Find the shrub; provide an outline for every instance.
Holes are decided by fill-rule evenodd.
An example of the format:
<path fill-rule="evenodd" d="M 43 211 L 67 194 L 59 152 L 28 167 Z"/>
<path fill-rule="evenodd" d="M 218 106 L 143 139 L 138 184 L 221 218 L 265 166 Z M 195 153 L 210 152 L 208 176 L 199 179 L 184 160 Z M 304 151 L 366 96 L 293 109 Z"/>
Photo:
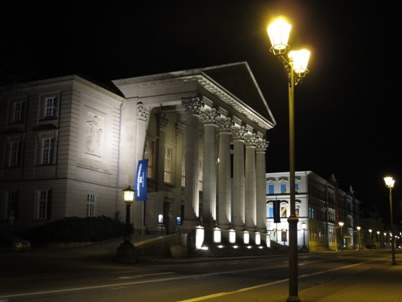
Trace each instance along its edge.
<path fill-rule="evenodd" d="M 21 236 L 31 241 L 32 245 L 43 245 L 51 242 L 58 243 L 83 242 L 96 242 L 120 236 L 124 233 L 125 228 L 125 224 L 121 222 L 118 218 L 112 218 L 104 216 L 99 216 L 97 217 L 87 217 L 83 218 L 75 217 L 70 217 L 54 221 L 38 226 L 27 229 L 21 233 Z"/>

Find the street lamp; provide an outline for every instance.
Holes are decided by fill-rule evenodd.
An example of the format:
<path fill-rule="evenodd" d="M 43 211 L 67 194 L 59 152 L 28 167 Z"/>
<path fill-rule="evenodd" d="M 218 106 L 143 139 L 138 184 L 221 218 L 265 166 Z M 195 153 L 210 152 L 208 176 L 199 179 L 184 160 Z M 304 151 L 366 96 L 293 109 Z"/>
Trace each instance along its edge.
<path fill-rule="evenodd" d="M 289 296 L 287 301 L 300 301 L 298 294 L 298 276 L 297 243 L 297 226 L 298 220 L 295 209 L 295 173 L 294 140 L 294 86 L 298 84 L 301 79 L 305 76 L 308 71 L 307 66 L 310 54 L 309 50 L 289 51 L 287 60 L 284 56 L 289 49 L 288 41 L 291 28 L 291 25 L 282 18 L 278 18 L 268 26 L 267 30 L 270 40 L 272 46 L 270 50 L 273 54 L 281 59 L 287 72 L 288 80 L 289 118 L 289 164 L 290 204 L 290 216 L 288 217 L 289 229 Z"/>
<path fill-rule="evenodd" d="M 370 238 L 369 243 L 371 247 L 372 245 L 372 238 L 371 233 L 372 235 L 372 229 L 370 229 L 368 230 L 370 235 L 369 236 L 369 240 Z"/>
<path fill-rule="evenodd" d="M 307 225 L 305 221 L 301 224 L 303 231 L 303 249 L 306 249 L 305 238 L 305 234 L 307 227 Z"/>
<path fill-rule="evenodd" d="M 338 223 L 341 229 L 341 251 L 343 254 L 343 233 L 342 228 L 344 224 L 344 222 L 340 221 L 338 222 L 340 223 Z"/>
<path fill-rule="evenodd" d="M 380 231 L 375 232 L 377 233 L 376 240 L 377 249 L 378 248 L 380 248 Z"/>
<path fill-rule="evenodd" d="M 387 176 L 389 177 L 385 177 L 384 180 L 386 185 L 389 189 L 389 193 L 390 209 L 390 221 L 391 233 L 393 230 L 393 220 L 392 201 L 392 190 L 394 186 L 395 180 L 391 177 Z M 395 236 L 391 236 L 392 254 L 392 264 L 395 265 L 396 263 L 395 256 L 394 237 Z"/>
<path fill-rule="evenodd" d="M 358 251 L 360 251 L 360 241 L 361 243 L 360 237 L 360 233 L 361 227 L 359 226 L 355 227 L 357 228 L 358 234 L 358 242 L 359 240 L 358 245 Z"/>
<path fill-rule="evenodd" d="M 131 242 L 131 238 L 130 217 L 130 207 L 134 200 L 134 196 L 135 190 L 128 186 L 127 188 L 123 189 L 123 199 L 126 206 L 126 213 L 125 230 L 123 239 L 124 241 L 120 245 L 117 250 L 117 255 L 118 257 L 127 258 L 132 258 L 134 255 L 134 246 Z"/>

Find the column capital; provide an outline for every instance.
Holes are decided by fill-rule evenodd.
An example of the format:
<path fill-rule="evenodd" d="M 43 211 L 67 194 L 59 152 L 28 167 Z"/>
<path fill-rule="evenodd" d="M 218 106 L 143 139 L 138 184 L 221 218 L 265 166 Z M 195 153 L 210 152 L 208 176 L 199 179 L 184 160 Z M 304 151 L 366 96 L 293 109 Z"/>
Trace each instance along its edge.
<path fill-rule="evenodd" d="M 149 117 L 151 109 L 150 107 L 144 106 L 142 102 L 138 102 L 137 105 L 137 119 L 146 122 L 148 122 Z"/>
<path fill-rule="evenodd" d="M 269 145 L 269 142 L 265 140 L 261 139 L 258 139 L 256 142 L 256 151 L 259 152 L 265 152 Z"/>
<path fill-rule="evenodd" d="M 201 112 L 201 110 L 204 105 L 201 95 L 196 97 L 186 98 L 182 98 L 182 103 L 184 106 L 187 113 L 191 115 L 199 116 Z"/>
<path fill-rule="evenodd" d="M 185 123 L 179 120 L 180 121 L 177 121 L 175 125 L 176 131 L 176 135 L 180 134 L 184 134 L 185 130 Z"/>
<path fill-rule="evenodd" d="M 256 147 L 257 137 L 255 133 L 251 133 L 249 132 L 244 135 L 246 147 L 255 147 L 255 145 Z"/>
<path fill-rule="evenodd" d="M 217 112 L 215 108 L 210 108 L 212 109 L 206 109 L 201 112 L 201 122 L 205 125 L 216 125 L 218 116 Z"/>
<path fill-rule="evenodd" d="M 240 126 L 236 125 L 237 126 L 233 126 L 232 129 L 233 140 L 236 141 L 244 141 L 245 137 L 244 136 L 246 132 L 244 126 Z"/>
<path fill-rule="evenodd" d="M 226 133 L 230 134 L 231 132 L 232 124 L 232 120 L 231 118 L 223 117 L 222 116 L 217 119 L 217 123 L 219 127 L 219 132 L 222 133 Z"/>
<path fill-rule="evenodd" d="M 166 114 L 164 113 L 160 113 L 158 114 L 159 124 L 162 129 L 165 129 L 168 123 L 169 119 L 168 119 Z"/>

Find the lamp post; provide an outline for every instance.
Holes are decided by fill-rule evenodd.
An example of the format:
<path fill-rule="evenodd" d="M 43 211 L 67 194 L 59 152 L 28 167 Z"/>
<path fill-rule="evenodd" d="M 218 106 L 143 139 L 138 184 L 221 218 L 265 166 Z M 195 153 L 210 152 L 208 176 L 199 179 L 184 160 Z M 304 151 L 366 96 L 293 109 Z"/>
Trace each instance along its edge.
<path fill-rule="evenodd" d="M 306 249 L 305 238 L 305 234 L 307 226 L 306 222 L 305 221 L 301 224 L 303 231 L 303 249 Z"/>
<path fill-rule="evenodd" d="M 358 236 L 358 251 L 360 251 L 360 241 L 361 243 L 360 237 L 360 233 L 361 227 L 359 226 L 357 226 Z"/>
<path fill-rule="evenodd" d="M 383 235 L 383 240 L 384 248 L 388 247 L 387 246 L 387 242 L 386 238 L 387 234 L 386 232 L 383 233 L 384 237 Z"/>
<path fill-rule="evenodd" d="M 393 220 L 392 201 L 392 190 L 394 186 L 395 180 L 391 177 L 388 176 L 384 178 L 384 180 L 386 185 L 389 189 L 389 193 L 390 209 L 390 222 L 391 232 L 393 232 Z M 396 263 L 395 257 L 394 236 L 391 236 L 392 254 L 392 265 L 395 265 Z"/>
<path fill-rule="evenodd" d="M 372 246 L 372 238 L 371 233 L 372 235 L 372 229 L 370 229 L 368 230 L 370 235 L 369 236 L 369 242 L 371 248 Z"/>
<path fill-rule="evenodd" d="M 375 232 L 377 233 L 376 240 L 376 245 L 379 250 L 380 246 L 380 231 Z"/>
<path fill-rule="evenodd" d="M 125 229 L 123 239 L 124 241 L 120 245 L 117 250 L 117 256 L 121 258 L 133 258 L 135 254 L 134 253 L 134 246 L 131 242 L 131 238 L 130 217 L 130 207 L 134 200 L 134 192 L 136 191 L 129 186 L 127 188 L 123 189 L 123 199 L 126 206 L 126 214 Z"/>
<path fill-rule="evenodd" d="M 344 224 L 344 222 L 340 221 L 338 222 L 340 223 L 338 223 L 340 227 L 341 233 L 341 251 L 343 254 L 343 233 L 342 228 Z"/>
<path fill-rule="evenodd" d="M 291 28 L 291 25 L 282 18 L 279 18 L 269 25 L 267 29 L 270 40 L 272 46 L 270 50 L 273 54 L 281 59 L 287 72 L 288 80 L 289 118 L 289 163 L 290 207 L 290 216 L 288 217 L 289 229 L 289 296 L 287 301 L 300 301 L 298 294 L 298 271 L 297 248 L 297 226 L 298 220 L 295 209 L 295 171 L 294 148 L 294 86 L 298 84 L 301 79 L 308 73 L 307 66 L 310 53 L 308 50 L 290 51 L 286 60 L 285 55 L 289 49 L 288 41 Z"/>

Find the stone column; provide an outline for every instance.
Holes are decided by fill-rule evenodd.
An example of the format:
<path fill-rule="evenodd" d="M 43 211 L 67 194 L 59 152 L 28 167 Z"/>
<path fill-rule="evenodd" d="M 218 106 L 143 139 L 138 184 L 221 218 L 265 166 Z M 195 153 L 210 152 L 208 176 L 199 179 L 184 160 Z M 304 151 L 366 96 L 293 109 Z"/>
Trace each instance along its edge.
<path fill-rule="evenodd" d="M 165 157 L 165 144 L 166 128 L 168 121 L 167 115 L 163 113 L 159 113 L 156 115 L 158 124 L 157 129 L 157 152 L 156 171 L 157 175 L 156 180 L 156 191 L 164 191 L 164 175 L 165 167 L 164 169 Z"/>
<path fill-rule="evenodd" d="M 192 230 L 195 226 L 199 224 L 199 188 L 198 184 L 199 176 L 199 138 L 200 124 L 199 117 L 200 111 L 203 105 L 201 98 L 197 97 L 185 99 L 182 102 L 187 112 L 186 128 L 185 133 L 185 145 L 186 143 L 185 152 L 185 204 L 183 228 L 185 230 Z"/>
<path fill-rule="evenodd" d="M 219 153 L 218 176 L 218 225 L 221 229 L 226 230 L 231 226 L 231 174 L 230 151 L 230 147 L 231 129 L 232 121 L 228 118 L 223 117 L 218 120 L 219 130 Z"/>
<path fill-rule="evenodd" d="M 216 184 L 217 176 L 216 178 L 217 163 L 216 128 L 216 118 L 217 116 L 216 109 L 212 108 L 204 111 L 201 115 L 201 120 L 204 125 L 204 149 L 203 180 L 203 204 L 202 211 L 203 209 L 202 218 L 203 224 L 206 229 L 211 229 L 215 226 L 216 216 Z"/>
<path fill-rule="evenodd" d="M 233 172 L 233 195 L 233 226 L 236 231 L 243 231 L 245 224 L 245 164 L 244 157 L 245 151 L 244 136 L 245 130 L 243 126 L 237 126 L 237 125 L 232 128 L 232 130 L 234 149 Z"/>
<path fill-rule="evenodd" d="M 257 208 L 257 231 L 264 233 L 266 232 L 266 220 L 267 216 L 266 197 L 266 164 L 265 159 L 266 149 L 268 146 L 268 142 L 263 139 L 259 139 L 256 143 L 256 186 L 257 194 L 256 192 Z"/>
<path fill-rule="evenodd" d="M 185 173 L 182 173 L 183 169 L 185 168 L 183 158 L 184 160 L 184 142 L 185 124 L 180 120 L 175 124 L 176 132 L 176 149 L 175 156 L 176 154 L 175 161 L 176 162 L 175 169 L 176 173 L 174 173 L 175 177 L 175 181 L 174 182 L 176 185 L 174 189 L 174 198 L 175 204 L 174 202 L 173 217 L 172 226 L 176 227 L 176 217 L 180 217 L 183 219 L 181 210 L 182 200 L 183 199 L 182 194 L 182 175 Z"/>
<path fill-rule="evenodd" d="M 246 186 L 245 191 L 246 200 L 245 198 L 245 222 L 246 230 L 253 233 L 256 229 L 256 165 L 255 156 L 256 144 L 255 146 L 256 139 L 256 135 L 253 133 L 247 133 L 245 136 L 246 151 L 245 182 Z"/>

